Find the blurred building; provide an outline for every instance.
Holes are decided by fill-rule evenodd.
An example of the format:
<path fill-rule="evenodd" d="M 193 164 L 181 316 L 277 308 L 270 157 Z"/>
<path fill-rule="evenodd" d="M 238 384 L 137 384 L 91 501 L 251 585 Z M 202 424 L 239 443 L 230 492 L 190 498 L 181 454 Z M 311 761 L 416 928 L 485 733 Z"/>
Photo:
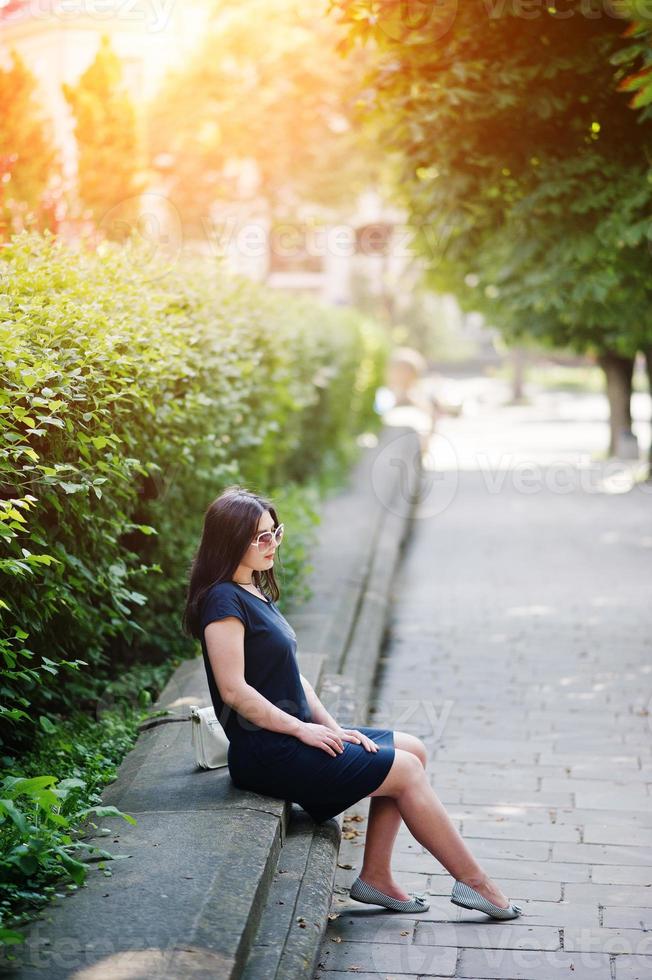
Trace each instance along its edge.
<path fill-rule="evenodd" d="M 12 49 L 16 50 L 38 81 L 43 109 L 52 122 L 54 139 L 61 152 L 64 174 L 72 178 L 76 172 L 76 150 L 71 112 L 62 92 L 62 84 L 75 84 L 95 58 L 102 34 L 106 34 L 123 64 L 125 82 L 137 108 L 155 92 L 165 72 L 183 57 L 195 41 L 203 21 L 203 8 L 199 5 L 184 5 L 173 0 L 146 2 L 139 0 L 0 0 L 0 64 L 7 67 Z"/>
<path fill-rule="evenodd" d="M 248 161 L 241 171 L 246 177 L 245 186 L 238 186 L 230 202 L 216 203 L 212 208 L 205 241 L 192 243 L 201 251 L 220 256 L 231 271 L 266 283 L 269 287 L 308 294 L 334 305 L 349 305 L 353 300 L 352 285 L 354 277 L 362 277 L 371 293 L 379 295 L 402 277 L 412 259 L 404 213 L 382 201 L 378 193 L 371 188 L 359 196 L 344 221 L 327 210 L 308 202 L 298 207 L 292 219 L 285 222 L 272 220 L 266 200 L 256 195 L 257 186 L 254 161 Z"/>

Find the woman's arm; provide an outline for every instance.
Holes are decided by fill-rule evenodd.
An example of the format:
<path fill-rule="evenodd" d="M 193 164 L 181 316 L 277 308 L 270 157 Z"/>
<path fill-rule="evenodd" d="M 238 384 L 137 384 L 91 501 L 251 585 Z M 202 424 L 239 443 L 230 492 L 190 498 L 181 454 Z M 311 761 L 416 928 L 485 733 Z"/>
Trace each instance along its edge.
<path fill-rule="evenodd" d="M 208 656 L 214 678 L 223 701 L 255 726 L 284 734 L 298 736 L 304 724 L 299 718 L 279 708 L 245 680 L 244 673 L 244 624 L 235 616 L 229 616 L 223 619 L 210 622 L 205 628 L 205 638 Z"/>
<path fill-rule="evenodd" d="M 334 756 L 343 750 L 343 740 L 334 729 L 312 722 L 306 722 L 278 707 L 255 688 L 246 682 L 244 674 L 244 622 L 236 615 L 214 620 L 206 625 L 204 633 L 211 670 L 223 702 L 233 708 L 240 715 L 257 727 L 284 734 L 291 735 L 311 746 L 319 748 Z"/>
<path fill-rule="evenodd" d="M 240 714 L 255 725 L 272 731 L 296 736 L 304 724 L 300 719 L 277 707 L 256 689 L 244 681 L 236 690 L 228 695 L 228 701 L 224 700 Z"/>
<path fill-rule="evenodd" d="M 300 674 L 301 681 L 310 710 L 312 721 L 330 728 L 334 731 L 340 731 L 340 724 L 330 715 L 318 697 L 312 686 L 304 676 Z"/>
<path fill-rule="evenodd" d="M 356 729 L 343 728 L 329 713 L 319 699 L 314 689 L 304 676 L 300 674 L 301 681 L 311 713 L 312 721 L 333 730 L 343 741 L 348 741 L 360 744 L 368 751 L 377 752 L 378 748 L 377 744 L 365 734 Z"/>

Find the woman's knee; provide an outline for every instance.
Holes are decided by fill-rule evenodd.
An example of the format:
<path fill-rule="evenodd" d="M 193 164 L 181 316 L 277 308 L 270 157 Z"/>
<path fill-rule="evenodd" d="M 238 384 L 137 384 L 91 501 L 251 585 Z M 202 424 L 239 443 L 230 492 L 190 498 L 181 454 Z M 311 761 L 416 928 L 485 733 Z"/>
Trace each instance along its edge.
<path fill-rule="evenodd" d="M 394 760 L 388 774 L 383 782 L 370 796 L 390 796 L 395 797 L 399 795 L 409 786 L 421 779 L 425 778 L 424 768 L 419 758 L 413 752 L 396 747 Z"/>
<path fill-rule="evenodd" d="M 427 749 L 423 741 L 418 737 L 409 733 L 398 731 L 394 731 L 394 743 L 396 747 L 408 751 L 417 757 L 425 770 L 428 760 Z"/>

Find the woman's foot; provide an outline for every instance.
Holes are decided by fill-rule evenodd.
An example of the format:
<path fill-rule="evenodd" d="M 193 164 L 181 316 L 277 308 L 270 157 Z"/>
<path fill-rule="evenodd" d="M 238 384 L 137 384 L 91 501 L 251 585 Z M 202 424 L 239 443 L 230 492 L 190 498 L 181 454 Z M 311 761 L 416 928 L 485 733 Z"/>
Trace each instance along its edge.
<path fill-rule="evenodd" d="M 412 896 L 409 894 L 395 882 L 391 876 L 378 876 L 368 875 L 361 871 L 359 877 L 361 881 L 379 890 L 384 894 L 401 901 L 410 901 Z"/>
<path fill-rule="evenodd" d="M 482 878 L 474 877 L 458 879 L 473 888 L 489 901 L 506 910 L 510 906 L 510 901 L 496 884 L 485 874 Z"/>

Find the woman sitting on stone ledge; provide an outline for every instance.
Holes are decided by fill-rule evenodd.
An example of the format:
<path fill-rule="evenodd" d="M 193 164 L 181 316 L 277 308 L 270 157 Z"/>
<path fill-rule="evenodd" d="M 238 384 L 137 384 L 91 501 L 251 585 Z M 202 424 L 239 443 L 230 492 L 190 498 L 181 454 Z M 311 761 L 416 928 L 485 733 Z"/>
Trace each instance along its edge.
<path fill-rule="evenodd" d="M 285 530 L 271 501 L 236 485 L 225 489 L 207 508 L 201 540 L 192 564 L 183 624 L 186 633 L 200 639 L 212 704 L 229 740 L 228 767 L 235 787 L 298 803 L 318 823 L 335 816 L 367 796 L 371 797 L 362 868 L 350 891 L 351 898 L 404 912 L 424 912 L 430 907 L 423 896 L 408 895 L 393 879 L 391 868 L 392 850 L 402 819 L 416 840 L 441 862 L 455 879 L 451 901 L 464 907 L 482 910 L 495 918 L 513 918 L 521 914 L 475 860 L 431 786 L 426 773 L 426 748 L 420 739 L 408 733 L 374 727 L 344 728 L 330 715 L 298 668 L 296 633 L 275 604 L 280 595 L 272 567 Z"/>

